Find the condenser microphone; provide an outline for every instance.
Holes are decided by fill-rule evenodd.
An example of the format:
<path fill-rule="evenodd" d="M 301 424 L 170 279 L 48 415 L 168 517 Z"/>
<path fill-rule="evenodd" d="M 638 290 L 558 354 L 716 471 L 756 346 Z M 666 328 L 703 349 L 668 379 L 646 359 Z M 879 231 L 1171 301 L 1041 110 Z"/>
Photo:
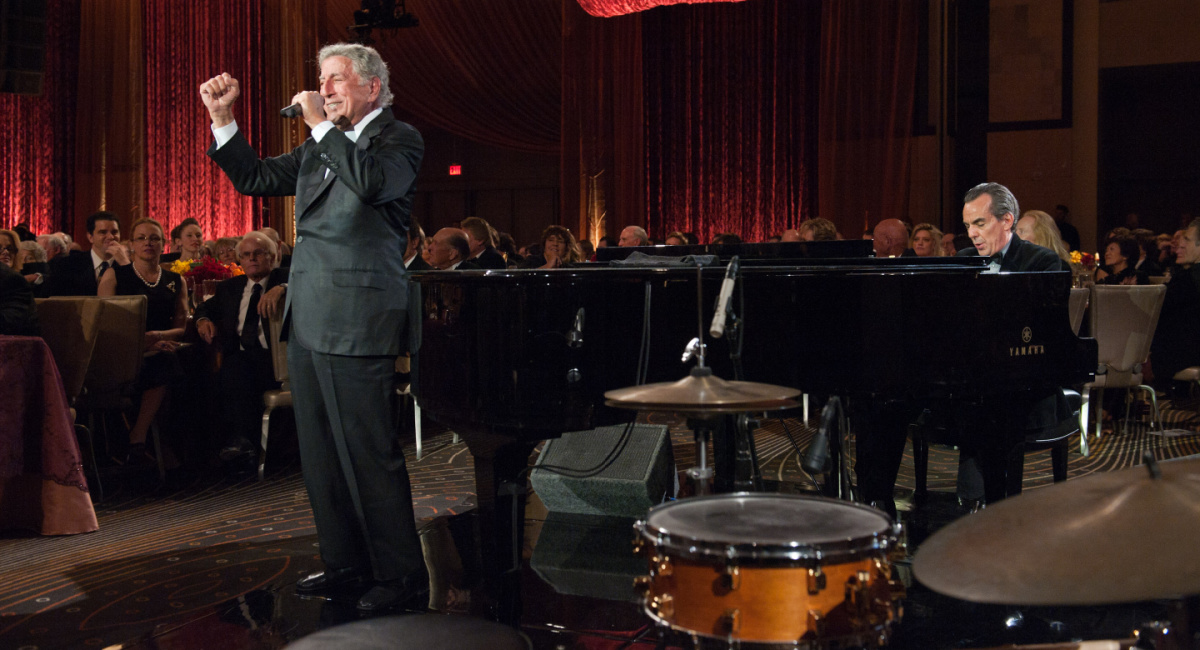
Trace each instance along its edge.
<path fill-rule="evenodd" d="M 820 426 L 817 433 L 811 442 L 802 464 L 804 469 L 811 474 L 824 473 L 827 469 L 829 458 L 829 436 L 835 422 L 837 411 L 840 405 L 836 396 L 831 398 L 822 411 Z"/>
<path fill-rule="evenodd" d="M 727 267 L 725 276 L 721 286 L 714 316 L 709 333 L 715 338 L 723 337 L 728 310 L 729 301 L 733 292 L 739 268 L 739 256 L 734 256 Z"/>
<path fill-rule="evenodd" d="M 297 103 L 289 106 L 280 110 L 280 116 L 287 118 L 293 118 L 300 117 L 304 114 L 301 105 Z"/>

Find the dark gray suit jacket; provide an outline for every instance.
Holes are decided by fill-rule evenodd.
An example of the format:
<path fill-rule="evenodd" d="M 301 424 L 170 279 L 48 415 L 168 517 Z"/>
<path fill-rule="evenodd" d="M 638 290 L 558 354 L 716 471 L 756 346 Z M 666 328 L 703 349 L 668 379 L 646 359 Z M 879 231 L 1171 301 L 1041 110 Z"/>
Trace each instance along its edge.
<path fill-rule="evenodd" d="M 318 142 L 310 138 L 288 154 L 260 160 L 241 132 L 219 149 L 211 146 L 207 154 L 223 169 L 240 193 L 258 196 L 296 195 L 297 236 L 288 284 L 285 312 L 290 324 L 289 335 L 309 349 L 321 353 L 352 356 L 398 355 L 402 350 L 407 310 L 406 275 L 403 260 L 416 178 L 423 155 L 423 139 L 413 127 L 397 120 L 386 107 L 364 130 L 356 143 L 334 128 Z"/>

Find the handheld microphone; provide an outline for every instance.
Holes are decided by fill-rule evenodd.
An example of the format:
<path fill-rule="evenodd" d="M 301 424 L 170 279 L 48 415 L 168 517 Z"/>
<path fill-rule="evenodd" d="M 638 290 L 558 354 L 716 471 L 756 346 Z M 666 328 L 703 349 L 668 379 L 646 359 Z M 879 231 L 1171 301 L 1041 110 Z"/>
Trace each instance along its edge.
<path fill-rule="evenodd" d="M 822 473 L 826 472 L 829 459 L 829 434 L 835 420 L 840 404 L 837 397 L 832 397 L 822 411 L 820 427 L 810 444 L 802 464 L 804 470 L 811 474 Z"/>
<path fill-rule="evenodd" d="M 293 118 L 300 117 L 304 114 L 301 105 L 297 103 L 289 106 L 280 110 L 280 116 L 287 118 Z"/>
<path fill-rule="evenodd" d="M 723 336 L 727 316 L 729 301 L 733 291 L 739 268 L 739 256 L 734 256 L 727 267 L 725 276 L 719 294 L 713 320 L 709 332 L 715 339 Z"/>

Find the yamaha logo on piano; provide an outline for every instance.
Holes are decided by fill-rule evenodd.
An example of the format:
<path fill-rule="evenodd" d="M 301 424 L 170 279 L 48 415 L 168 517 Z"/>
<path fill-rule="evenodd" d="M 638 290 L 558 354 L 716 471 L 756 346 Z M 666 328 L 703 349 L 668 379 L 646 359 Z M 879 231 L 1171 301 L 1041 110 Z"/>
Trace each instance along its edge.
<path fill-rule="evenodd" d="M 1042 345 L 1023 345 L 1009 348 L 1010 357 L 1023 356 L 1041 355 L 1045 354 L 1045 347 Z M 1025 327 L 1021 333 L 1022 341 L 1027 344 L 1032 340 L 1032 333 L 1031 328 Z"/>

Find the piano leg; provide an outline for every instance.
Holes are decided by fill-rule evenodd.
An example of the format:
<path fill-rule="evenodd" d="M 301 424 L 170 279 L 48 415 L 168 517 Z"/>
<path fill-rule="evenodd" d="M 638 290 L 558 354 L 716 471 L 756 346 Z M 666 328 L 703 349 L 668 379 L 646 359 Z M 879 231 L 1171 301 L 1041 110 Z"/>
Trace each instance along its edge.
<path fill-rule="evenodd" d="M 714 493 L 722 493 L 756 491 L 761 491 L 761 478 L 758 474 L 752 437 L 754 428 L 758 425 L 744 414 L 722 416 L 716 420 L 711 432 L 713 448 L 713 464 L 715 468 L 714 485 Z"/>
<path fill-rule="evenodd" d="M 522 473 L 527 467 L 535 442 L 514 442 L 508 438 L 470 436 L 466 442 L 473 455 L 477 494 L 478 529 L 482 579 L 478 595 L 472 597 L 472 609 L 476 613 L 514 627 L 519 626 L 522 610 L 520 587 L 523 543 L 525 499 L 527 491 L 526 478 Z"/>

